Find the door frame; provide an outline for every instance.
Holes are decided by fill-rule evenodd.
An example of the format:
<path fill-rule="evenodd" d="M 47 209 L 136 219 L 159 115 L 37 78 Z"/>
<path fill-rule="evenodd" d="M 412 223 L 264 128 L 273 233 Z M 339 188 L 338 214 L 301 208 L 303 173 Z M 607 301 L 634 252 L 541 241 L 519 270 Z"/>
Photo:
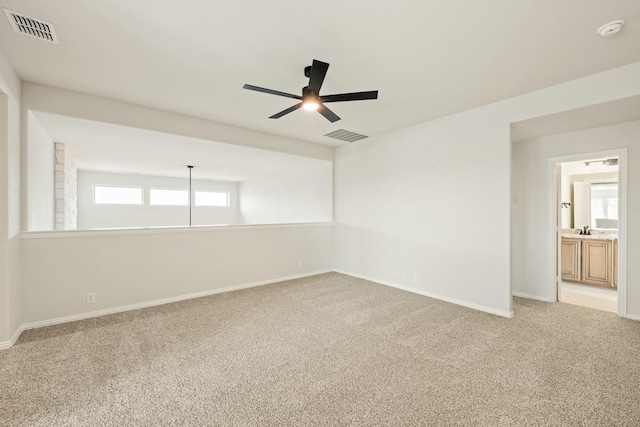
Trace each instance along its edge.
<path fill-rule="evenodd" d="M 558 260 L 561 242 L 560 236 L 561 232 L 560 180 L 559 165 L 566 162 L 585 161 L 597 158 L 618 157 L 619 224 L 618 231 L 618 287 L 617 291 L 618 307 L 618 316 L 627 318 L 627 307 L 626 303 L 627 297 L 627 148 L 611 150 L 552 157 L 548 159 L 548 242 L 549 302 L 558 302 L 558 284 L 561 279 L 560 264 Z"/>

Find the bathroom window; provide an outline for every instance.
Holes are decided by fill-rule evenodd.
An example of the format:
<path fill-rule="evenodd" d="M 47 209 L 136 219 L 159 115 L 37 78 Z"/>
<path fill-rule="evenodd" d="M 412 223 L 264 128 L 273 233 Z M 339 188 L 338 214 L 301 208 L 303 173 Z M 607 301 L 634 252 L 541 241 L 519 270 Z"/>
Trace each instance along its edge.
<path fill-rule="evenodd" d="M 591 228 L 617 228 L 618 213 L 619 209 L 618 183 L 592 183 L 590 187 L 591 211 Z"/>

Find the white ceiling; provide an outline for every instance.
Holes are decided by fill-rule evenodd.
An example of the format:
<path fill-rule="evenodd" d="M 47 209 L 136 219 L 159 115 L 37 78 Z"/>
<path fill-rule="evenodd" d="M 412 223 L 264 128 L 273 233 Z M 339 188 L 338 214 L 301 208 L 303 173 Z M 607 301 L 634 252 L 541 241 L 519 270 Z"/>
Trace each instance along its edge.
<path fill-rule="evenodd" d="M 39 112 L 32 112 L 37 121 L 55 142 L 63 142 L 71 149 L 78 169 L 161 176 L 184 177 L 188 176 L 186 165 L 194 165 L 193 174 L 194 179 L 204 179 L 241 182 L 251 178 L 279 173 L 289 170 L 311 167 L 328 161 L 270 151 L 144 130 Z"/>
<path fill-rule="evenodd" d="M 371 136 L 616 67 L 640 61 L 640 0 L 490 0 L 480 1 L 458 0 L 325 0 L 321 2 L 293 0 L 239 0 L 219 3 L 207 0 L 67 0 L 63 1 L 4 0 L 1 6 L 54 23 L 59 40 L 59 46 L 12 32 L 7 20 L 0 17 L 0 47 L 23 80 L 48 85 L 318 143 L 336 144 L 322 134 L 341 128 Z M 242 90 L 244 82 L 296 94 L 307 83 L 302 70 L 315 58 L 331 64 L 322 92 L 326 94 L 379 89 L 379 100 L 331 104 L 331 108 L 344 119 L 332 124 L 315 112 L 298 111 L 275 121 L 267 117 L 293 104 L 290 99 Z M 625 19 L 627 23 L 619 35 L 601 39 L 595 29 L 613 19 Z"/>

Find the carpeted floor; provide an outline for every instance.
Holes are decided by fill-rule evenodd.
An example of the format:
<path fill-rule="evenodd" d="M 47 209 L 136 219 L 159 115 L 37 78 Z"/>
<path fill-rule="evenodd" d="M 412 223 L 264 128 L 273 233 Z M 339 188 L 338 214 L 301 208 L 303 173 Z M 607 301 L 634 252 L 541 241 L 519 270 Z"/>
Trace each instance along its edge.
<path fill-rule="evenodd" d="M 640 322 L 621 319 L 613 314 L 574 306 L 515 299 L 513 319 L 502 318 L 332 272 L 319 276 L 23 332 L 15 347 L 0 352 L 0 425 L 9 426 L 338 425 L 534 425 L 640 425 Z"/>

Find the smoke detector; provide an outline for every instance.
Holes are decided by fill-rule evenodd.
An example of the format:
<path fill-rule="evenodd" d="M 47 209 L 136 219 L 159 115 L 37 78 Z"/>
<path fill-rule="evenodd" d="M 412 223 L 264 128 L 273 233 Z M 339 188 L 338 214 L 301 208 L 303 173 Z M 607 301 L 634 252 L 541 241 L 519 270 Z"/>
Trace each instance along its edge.
<path fill-rule="evenodd" d="M 602 37 L 609 37 L 614 35 L 620 31 L 625 22 L 624 20 L 617 20 L 608 23 L 600 27 L 597 31 Z"/>
<path fill-rule="evenodd" d="M 26 35 L 56 44 L 58 44 L 58 41 L 53 24 L 22 14 L 3 8 L 4 11 L 14 31 Z"/>

